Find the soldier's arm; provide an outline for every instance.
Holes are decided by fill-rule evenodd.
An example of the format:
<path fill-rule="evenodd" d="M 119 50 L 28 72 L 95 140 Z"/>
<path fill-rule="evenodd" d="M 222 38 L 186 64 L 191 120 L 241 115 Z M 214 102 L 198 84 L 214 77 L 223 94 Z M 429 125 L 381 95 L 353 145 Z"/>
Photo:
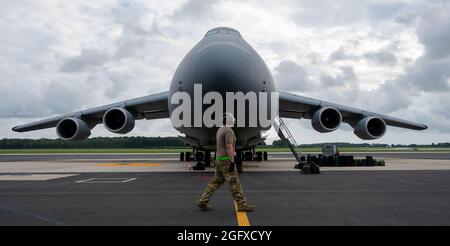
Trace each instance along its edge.
<path fill-rule="evenodd" d="M 233 143 L 228 143 L 226 144 L 227 154 L 233 164 L 234 162 L 234 147 Z"/>
<path fill-rule="evenodd" d="M 225 138 L 226 152 L 232 163 L 234 163 L 234 134 L 232 130 L 228 128 L 225 134 Z"/>

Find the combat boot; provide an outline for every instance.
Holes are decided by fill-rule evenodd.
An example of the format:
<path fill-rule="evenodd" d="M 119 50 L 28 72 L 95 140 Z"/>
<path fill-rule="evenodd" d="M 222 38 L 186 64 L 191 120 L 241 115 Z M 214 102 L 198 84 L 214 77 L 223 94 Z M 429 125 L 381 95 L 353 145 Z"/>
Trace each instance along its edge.
<path fill-rule="evenodd" d="M 238 205 L 238 212 L 253 212 L 255 209 L 255 205 L 243 204 L 245 205 Z"/>
<path fill-rule="evenodd" d="M 197 203 L 197 207 L 201 209 L 203 211 L 207 211 L 212 210 L 212 206 L 206 203 L 198 202 Z"/>

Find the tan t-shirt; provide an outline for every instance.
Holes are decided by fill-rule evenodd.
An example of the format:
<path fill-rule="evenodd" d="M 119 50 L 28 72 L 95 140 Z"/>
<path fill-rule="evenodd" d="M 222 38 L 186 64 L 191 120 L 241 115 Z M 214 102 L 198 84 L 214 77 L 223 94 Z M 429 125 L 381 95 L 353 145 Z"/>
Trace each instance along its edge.
<path fill-rule="evenodd" d="M 217 145 L 216 156 L 218 157 L 227 155 L 226 148 L 226 144 L 231 144 L 235 145 L 236 138 L 234 132 L 230 127 L 222 126 L 223 127 L 219 128 L 216 134 L 216 139 Z M 230 161 L 234 162 L 234 158 L 232 156 Z"/>

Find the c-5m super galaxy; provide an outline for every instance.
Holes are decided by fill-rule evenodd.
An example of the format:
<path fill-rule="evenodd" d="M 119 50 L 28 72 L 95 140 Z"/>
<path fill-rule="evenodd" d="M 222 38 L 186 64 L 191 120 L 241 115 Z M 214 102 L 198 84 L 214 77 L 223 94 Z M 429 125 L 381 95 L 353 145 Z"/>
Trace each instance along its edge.
<path fill-rule="evenodd" d="M 177 68 L 172 79 L 169 91 L 137 98 L 54 117 L 31 123 L 14 127 L 12 131 L 23 132 L 55 127 L 58 136 L 65 140 L 82 140 L 89 137 L 93 128 L 98 124 L 103 124 L 107 130 L 119 134 L 125 134 L 131 131 L 135 125 L 135 120 L 145 119 L 150 120 L 170 117 L 179 104 L 173 103 L 172 96 L 179 92 L 185 92 L 193 96 L 195 83 L 201 85 L 203 94 L 210 92 L 217 92 L 224 97 L 227 92 L 265 92 L 269 93 L 278 92 L 278 103 L 279 109 L 277 118 L 309 119 L 314 129 L 320 133 L 330 132 L 338 129 L 342 122 L 349 124 L 359 138 L 366 140 L 377 139 L 385 134 L 387 125 L 415 130 L 422 130 L 427 129 L 426 125 L 324 101 L 278 91 L 274 80 L 266 64 L 254 49 L 245 41 L 237 30 L 225 27 L 218 27 L 208 31 L 202 40 L 189 51 Z M 178 126 L 174 128 L 185 135 L 181 137 L 184 142 L 192 147 L 193 152 L 180 153 L 180 160 L 190 160 L 193 154 L 197 160 L 203 160 L 207 167 L 211 160 L 211 152 L 215 150 L 215 136 L 217 127 L 206 127 L 203 123 L 200 126 L 193 124 L 189 126 Z M 255 152 L 255 146 L 262 144 L 265 140 L 262 133 L 270 128 L 259 124 L 255 126 L 236 127 L 236 162 L 238 169 L 242 164 L 241 157 L 243 151 L 253 151 L 252 155 L 259 159 L 267 159 L 267 153 Z M 245 116 L 250 111 L 255 110 L 246 105 Z M 203 104 L 202 111 L 207 108 Z M 270 98 L 267 105 L 271 105 Z"/>

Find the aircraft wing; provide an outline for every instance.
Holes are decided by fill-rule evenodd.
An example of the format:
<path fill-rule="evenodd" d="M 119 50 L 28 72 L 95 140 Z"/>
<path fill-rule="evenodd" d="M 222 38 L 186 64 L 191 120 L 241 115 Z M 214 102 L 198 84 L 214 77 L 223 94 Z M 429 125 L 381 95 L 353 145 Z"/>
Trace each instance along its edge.
<path fill-rule="evenodd" d="M 81 119 L 93 128 L 97 124 L 102 123 L 104 114 L 108 109 L 119 107 L 125 108 L 133 114 L 134 119 L 150 119 L 167 118 L 169 117 L 168 106 L 168 92 L 163 92 L 157 94 L 136 98 L 115 103 L 83 110 L 68 114 L 58 116 L 34 122 L 18 126 L 12 128 L 13 131 L 20 132 L 24 132 L 56 127 L 61 120 L 70 117 L 76 117 Z"/>
<path fill-rule="evenodd" d="M 363 118 L 373 116 L 383 119 L 387 125 L 397 127 L 418 130 L 423 130 L 428 128 L 426 125 L 405 120 L 389 116 L 371 112 L 355 108 L 319 100 L 284 92 L 279 92 L 279 116 L 286 118 L 304 118 L 311 119 L 314 112 L 323 107 L 332 107 L 338 110 L 342 116 L 342 122 L 348 123 L 354 127 L 356 123 Z"/>

